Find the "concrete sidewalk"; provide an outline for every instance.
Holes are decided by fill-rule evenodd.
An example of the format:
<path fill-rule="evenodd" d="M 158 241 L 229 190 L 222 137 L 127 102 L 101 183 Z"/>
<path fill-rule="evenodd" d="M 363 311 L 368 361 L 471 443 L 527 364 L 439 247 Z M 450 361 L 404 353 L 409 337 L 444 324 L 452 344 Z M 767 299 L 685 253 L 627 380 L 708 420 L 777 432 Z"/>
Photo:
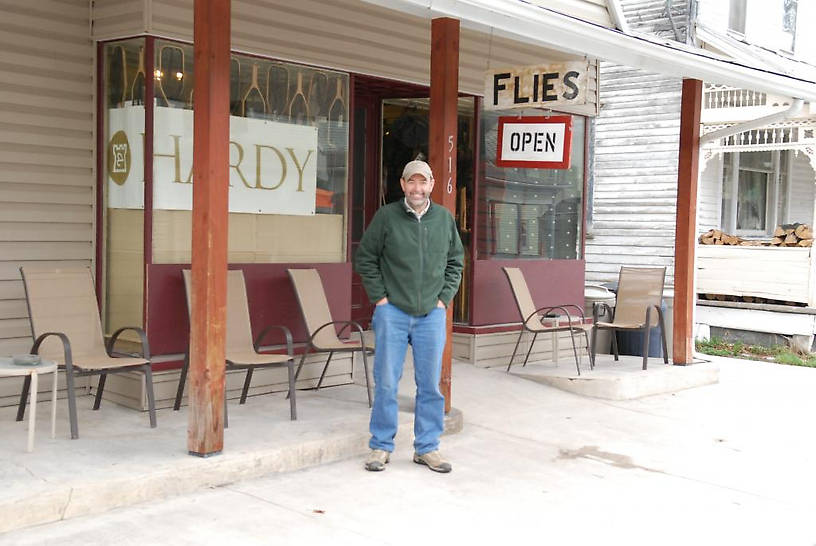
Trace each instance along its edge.
<path fill-rule="evenodd" d="M 719 527 L 698 544 L 734 543 L 736 537 L 755 538 L 757 544 L 813 544 L 816 537 L 810 518 L 816 441 L 809 432 L 816 405 L 816 370 L 717 358 L 720 384 L 634 400 L 612 401 L 575 395 L 518 375 L 460 364 L 454 366 L 453 399 L 466 418 L 464 432 L 444 439 L 443 450 L 452 455 L 455 472 L 444 480 L 410 463 L 410 413 L 403 414 L 396 455 L 385 476 L 386 490 L 379 492 L 361 467 L 368 412 L 363 387 L 351 386 L 299 393 L 300 422 L 289 423 L 283 396 L 257 396 L 242 407 L 232 403 L 224 455 L 202 460 L 185 455 L 186 416 L 161 410 L 158 430 L 148 429 L 146 415 L 112 406 L 91 413 L 89 400 L 82 402 L 80 441 L 47 440 L 47 414 L 40 423 L 36 453 L 24 454 L 24 424 L 14 423 L 11 408 L 0 411 L 0 433 L 6 439 L 0 453 L 10 464 L 2 465 L 1 522 L 17 513 L 17 527 L 47 521 L 36 514 L 51 513 L 51 520 L 98 512 L 144 500 L 155 501 L 130 510 L 152 514 L 149 525 L 127 529 L 129 540 L 146 543 L 174 536 L 172 506 L 179 507 L 178 517 L 195 517 L 200 528 L 185 541 L 237 533 L 221 517 L 219 531 L 208 527 L 207 511 L 195 495 L 182 495 L 208 486 L 233 483 L 208 494 L 223 495 L 229 513 L 235 494 L 275 498 L 284 506 L 320 506 L 335 514 L 328 527 L 276 526 L 274 536 L 306 538 L 356 529 L 374 543 L 405 543 L 394 536 L 395 522 L 438 502 L 450 515 L 450 525 L 463 525 L 477 514 L 478 525 L 449 530 L 451 542 L 483 528 L 479 538 L 537 531 L 544 538 L 548 520 L 556 531 L 571 528 L 584 534 L 617 525 L 654 533 L 654 541 L 668 543 L 706 522 Z M 122 538 L 122 518 L 134 518 L 134 511 L 119 510 L 98 518 L 86 518 L 9 533 L 0 538 L 8 544 L 45 542 L 64 533 L 86 542 L 90 526 L 108 528 L 110 542 Z M 336 460 L 342 461 L 292 474 L 273 474 L 294 468 L 295 459 L 312 466 Z M 521 372 L 533 376 L 543 374 L 547 367 L 531 365 Z M 359 505 L 375 512 L 373 519 L 355 513 Z M 93 491 L 105 492 L 96 505 L 88 506 Z M 276 477 L 232 483 L 271 473 Z M 382 515 L 372 506 L 381 495 Z M 263 522 L 251 529 L 263 537 Z M 156 501 L 175 496 L 169 506 Z M 395 490 L 404 498 L 392 499 Z"/>

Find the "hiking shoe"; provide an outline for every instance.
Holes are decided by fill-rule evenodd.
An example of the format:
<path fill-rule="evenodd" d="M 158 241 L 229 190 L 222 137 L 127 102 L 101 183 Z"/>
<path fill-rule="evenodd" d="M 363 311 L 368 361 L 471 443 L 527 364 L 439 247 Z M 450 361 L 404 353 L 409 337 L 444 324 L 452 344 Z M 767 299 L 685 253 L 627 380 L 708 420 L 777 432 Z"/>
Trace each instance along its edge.
<path fill-rule="evenodd" d="M 435 450 L 421 455 L 414 452 L 413 462 L 419 464 L 428 466 L 430 470 L 437 472 L 444 473 L 451 472 L 452 468 L 451 464 L 444 459 L 437 449 Z"/>
<path fill-rule="evenodd" d="M 390 461 L 390 453 L 386 451 L 377 449 L 372 449 L 369 454 L 365 462 L 365 469 L 369 471 L 381 471 L 385 470 L 385 465 Z"/>

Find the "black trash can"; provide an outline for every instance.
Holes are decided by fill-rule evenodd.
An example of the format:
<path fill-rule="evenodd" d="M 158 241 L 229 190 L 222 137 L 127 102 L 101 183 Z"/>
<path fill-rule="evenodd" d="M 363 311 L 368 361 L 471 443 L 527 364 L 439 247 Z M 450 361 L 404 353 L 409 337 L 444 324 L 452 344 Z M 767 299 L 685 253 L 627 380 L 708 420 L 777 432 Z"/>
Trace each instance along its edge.
<path fill-rule="evenodd" d="M 643 338 L 642 331 L 636 330 L 616 330 L 616 336 L 619 354 L 626 355 L 641 356 L 643 353 Z M 660 328 L 659 324 L 650 329 L 648 349 L 648 357 L 662 357 L 662 345 Z M 617 294 L 618 282 L 611 282 L 602 284 L 611 291 Z M 665 316 L 667 308 L 666 301 L 661 299 L 661 310 Z"/>

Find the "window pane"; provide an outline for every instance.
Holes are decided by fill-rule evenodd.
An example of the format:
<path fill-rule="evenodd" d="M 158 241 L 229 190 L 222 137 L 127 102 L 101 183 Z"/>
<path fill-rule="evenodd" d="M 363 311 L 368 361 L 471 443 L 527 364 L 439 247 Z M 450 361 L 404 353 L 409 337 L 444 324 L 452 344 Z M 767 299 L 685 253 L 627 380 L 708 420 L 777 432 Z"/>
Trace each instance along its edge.
<path fill-rule="evenodd" d="M 349 127 L 348 118 L 348 74 L 241 55 L 233 53 L 230 60 L 229 224 L 229 262 L 234 263 L 302 262 L 342 262 L 346 255 L 346 195 Z M 193 50 L 192 45 L 156 40 L 154 80 L 155 84 L 153 198 L 153 258 L 155 263 L 189 263 L 191 259 L 193 92 Z"/>
<path fill-rule="evenodd" d="M 477 244 L 477 252 L 481 258 L 524 259 L 578 259 L 580 251 L 582 216 L 582 199 L 584 180 L 584 156 L 585 118 L 572 115 L 571 165 L 569 169 L 544 169 L 506 168 L 496 166 L 498 117 L 509 115 L 541 115 L 541 110 L 529 109 L 521 111 L 484 111 L 482 120 L 483 184 L 479 195 L 480 207 L 479 226 L 481 235 Z"/>
<path fill-rule="evenodd" d="M 739 165 L 740 169 L 754 170 L 758 170 L 766 172 L 773 172 L 773 154 L 770 150 L 763 152 L 741 152 L 739 156 Z"/>
<path fill-rule="evenodd" d="M 103 109 L 106 152 L 105 173 L 103 184 L 104 205 L 104 281 L 100 280 L 103 291 L 103 316 L 105 333 L 110 335 L 122 326 L 143 325 L 143 263 L 144 215 L 143 206 L 144 188 L 143 177 L 144 89 L 145 83 L 144 38 L 105 44 L 103 61 L 104 77 Z M 118 199 L 119 192 L 128 190 L 130 207 Z"/>
<path fill-rule="evenodd" d="M 764 173 L 740 170 L 738 185 L 737 214 L 737 230 L 766 230 L 766 203 L 768 175 Z"/>
<path fill-rule="evenodd" d="M 729 29 L 744 34 L 745 30 L 746 16 L 746 0 L 730 0 L 729 21 Z"/>
<path fill-rule="evenodd" d="M 733 154 L 726 152 L 723 156 L 722 198 L 721 215 L 720 224 L 721 228 L 727 231 L 731 229 L 728 225 L 731 221 L 734 202 L 734 196 L 732 190 L 732 182 L 733 170 L 732 166 L 733 158 Z"/>

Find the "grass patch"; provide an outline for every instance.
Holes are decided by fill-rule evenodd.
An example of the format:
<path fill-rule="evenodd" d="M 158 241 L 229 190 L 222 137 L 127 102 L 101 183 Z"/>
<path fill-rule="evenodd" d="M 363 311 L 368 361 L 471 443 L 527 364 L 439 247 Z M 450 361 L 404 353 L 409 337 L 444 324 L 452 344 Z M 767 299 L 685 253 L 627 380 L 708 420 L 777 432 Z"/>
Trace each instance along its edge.
<path fill-rule="evenodd" d="M 709 355 L 772 362 L 788 365 L 811 367 L 816 367 L 816 353 L 800 353 L 785 346 L 778 345 L 770 347 L 758 345 L 747 345 L 741 341 L 732 342 L 718 337 L 713 337 L 707 340 L 696 341 L 696 348 L 698 352 Z"/>

